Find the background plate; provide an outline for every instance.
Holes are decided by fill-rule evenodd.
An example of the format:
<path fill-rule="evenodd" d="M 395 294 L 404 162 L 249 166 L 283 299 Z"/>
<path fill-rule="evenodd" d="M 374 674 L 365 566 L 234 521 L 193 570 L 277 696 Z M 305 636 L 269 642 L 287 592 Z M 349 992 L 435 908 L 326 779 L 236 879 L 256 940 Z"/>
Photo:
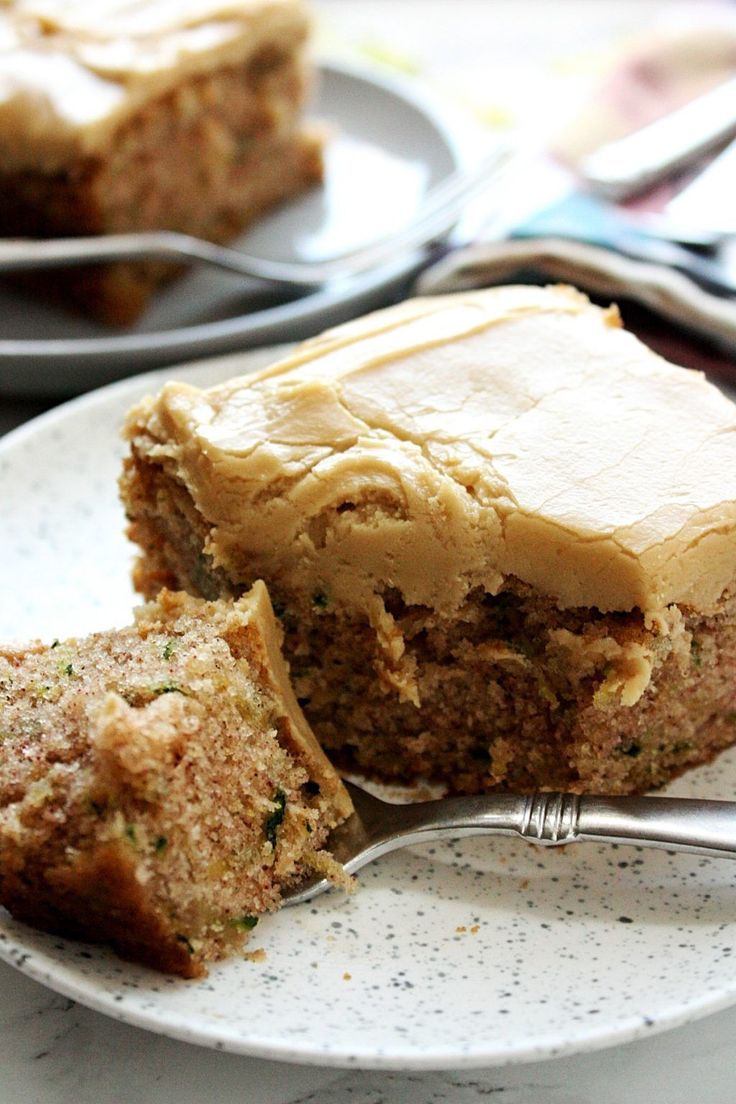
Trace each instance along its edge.
<path fill-rule="evenodd" d="M 94 387 L 147 368 L 268 342 L 301 338 L 386 301 L 418 267 L 422 253 L 414 251 L 356 278 L 338 280 L 288 303 L 260 307 L 243 294 L 240 278 L 200 266 L 159 292 L 139 324 L 125 331 L 117 332 L 0 288 L 0 393 L 64 395 Z M 440 107 L 399 79 L 341 65 L 322 65 L 316 98 L 311 114 L 328 124 L 325 184 L 263 218 L 238 244 L 253 254 L 279 259 L 324 260 L 367 243 L 411 222 L 427 191 L 460 165 L 451 126 Z"/>
<path fill-rule="evenodd" d="M 15 923 L 0 909 L 0 956 L 54 989 L 121 1020 L 190 1041 L 246 1054 L 325 1065 L 397 1068 L 457 1068 L 538 1059 L 619 1042 L 682 1023 L 735 1001 L 736 957 L 732 952 L 736 887 L 730 862 L 656 851 L 583 845 L 545 852 L 519 840 L 469 840 L 423 846 L 385 857 L 360 873 L 361 890 L 350 900 L 335 892 L 262 921 L 248 947 L 266 949 L 265 962 L 227 960 L 203 980 L 185 982 L 122 963 L 106 950 L 53 938 Z M 69 403 L 10 435 L 0 444 L 0 541 L 4 552 L 0 639 L 51 638 L 128 622 L 134 597 L 128 580 L 132 554 L 122 534 L 124 520 L 114 487 L 123 450 L 117 431 L 126 407 L 165 377 L 166 372 L 117 384 Z M 736 755 L 732 753 L 678 781 L 671 793 L 733 799 L 736 788 Z M 181 379 L 206 383 L 261 366 L 275 353 L 263 350 L 177 371 Z"/>

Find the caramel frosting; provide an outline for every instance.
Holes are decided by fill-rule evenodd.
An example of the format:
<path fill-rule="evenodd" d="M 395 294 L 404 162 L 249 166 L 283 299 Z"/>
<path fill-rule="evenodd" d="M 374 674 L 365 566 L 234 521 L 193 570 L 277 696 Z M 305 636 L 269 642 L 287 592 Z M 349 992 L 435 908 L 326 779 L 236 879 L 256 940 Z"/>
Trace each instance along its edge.
<path fill-rule="evenodd" d="M 304 39 L 309 28 L 303 0 L 0 0 L 0 166 L 7 170 L 57 171 L 78 157 L 94 154 L 109 141 L 117 126 L 152 98 L 170 90 L 189 76 L 202 74 L 221 66 L 240 63 L 270 44 L 280 51 L 293 51 Z"/>
<path fill-rule="evenodd" d="M 393 626 L 380 598 L 388 589 L 450 617 L 472 588 L 497 592 L 508 575 L 522 580 L 566 607 L 596 607 L 602 611 L 642 609 L 652 624 L 672 603 L 704 611 L 712 609 L 736 575 L 736 407 L 698 373 L 672 366 L 622 329 L 615 308 L 600 310 L 573 289 L 518 286 L 406 302 L 327 332 L 266 370 L 205 391 L 173 382 L 130 414 L 127 428 L 135 449 L 184 484 L 210 530 L 206 550 L 235 580 L 263 576 L 287 593 L 315 595 L 332 606 L 367 611 L 390 651 Z"/>

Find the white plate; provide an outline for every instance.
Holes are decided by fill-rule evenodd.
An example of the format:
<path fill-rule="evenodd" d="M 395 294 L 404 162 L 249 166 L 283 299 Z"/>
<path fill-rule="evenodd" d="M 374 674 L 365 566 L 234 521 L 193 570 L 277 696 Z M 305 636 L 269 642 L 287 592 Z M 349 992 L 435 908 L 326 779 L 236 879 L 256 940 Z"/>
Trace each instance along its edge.
<path fill-rule="evenodd" d="M 357 278 L 339 280 L 289 303 L 246 311 L 239 278 L 200 266 L 159 293 L 140 322 L 129 330 L 117 332 L 0 288 L 0 393 L 69 395 L 145 369 L 268 342 L 297 339 L 385 302 L 420 264 L 422 253 L 414 251 Z M 262 219 L 239 243 L 250 253 L 277 259 L 324 260 L 370 242 L 412 221 L 428 190 L 458 168 L 460 157 L 449 118 L 444 109 L 403 81 L 343 65 L 323 64 L 312 114 L 330 125 L 331 136 L 326 148 L 325 184 Z"/>
<path fill-rule="evenodd" d="M 328 1065 L 398 1068 L 457 1068 L 536 1059 L 612 1044 L 683 1023 L 735 1001 L 736 954 L 732 953 L 736 885 L 730 863 L 657 851 L 583 845 L 545 852 L 519 840 L 469 840 L 425 846 L 386 857 L 360 873 L 361 890 L 350 900 L 335 892 L 262 921 L 249 946 L 267 951 L 264 963 L 229 959 L 202 981 L 179 981 L 128 965 L 104 950 L 51 937 L 14 922 L 0 909 L 0 956 L 36 979 L 113 1017 L 192 1042 L 252 1055 Z M 123 449 L 116 431 L 126 408 L 166 373 L 122 382 L 57 409 L 0 442 L 0 545 L 3 549 L 0 639 L 61 636 L 128 622 L 134 597 L 128 579 L 132 553 L 122 535 L 123 517 L 114 486 Z M 736 788 L 736 756 L 732 753 L 680 780 L 672 793 L 733 799 Z M 274 354 L 263 350 L 176 372 L 190 381 L 205 383 L 260 366 Z"/>

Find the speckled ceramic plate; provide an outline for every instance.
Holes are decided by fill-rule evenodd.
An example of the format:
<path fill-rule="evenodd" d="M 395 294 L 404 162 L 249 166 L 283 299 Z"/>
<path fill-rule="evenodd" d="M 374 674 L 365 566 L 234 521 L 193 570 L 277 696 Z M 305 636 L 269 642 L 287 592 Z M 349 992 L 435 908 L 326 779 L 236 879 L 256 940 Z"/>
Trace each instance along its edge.
<path fill-rule="evenodd" d="M 201 981 L 183 982 L 128 965 L 104 950 L 36 933 L 0 913 L 0 956 L 50 987 L 120 1020 L 207 1046 L 265 1057 L 330 1065 L 399 1068 L 457 1068 L 536 1059 L 620 1042 L 696 1018 L 735 1001 L 736 957 L 732 952 L 736 889 L 733 864 L 691 856 L 587 845 L 545 852 L 521 841 L 464 840 L 455 844 L 426 845 L 384 858 L 360 874 L 361 890 L 349 900 L 335 892 L 261 922 L 249 946 L 265 950 L 265 961 L 225 961 Z M 123 520 L 114 485 L 123 449 L 116 432 L 125 408 L 164 377 L 160 374 L 123 382 L 73 402 L 16 431 L 0 444 L 0 545 L 3 551 L 0 639 L 63 636 L 127 622 L 134 599 L 128 580 L 131 552 L 122 536 Z M 731 754 L 679 781 L 673 793 L 731 799 L 736 793 L 736 755 Z M 273 354 L 261 351 L 180 371 L 182 378 L 205 383 L 260 365 Z"/>

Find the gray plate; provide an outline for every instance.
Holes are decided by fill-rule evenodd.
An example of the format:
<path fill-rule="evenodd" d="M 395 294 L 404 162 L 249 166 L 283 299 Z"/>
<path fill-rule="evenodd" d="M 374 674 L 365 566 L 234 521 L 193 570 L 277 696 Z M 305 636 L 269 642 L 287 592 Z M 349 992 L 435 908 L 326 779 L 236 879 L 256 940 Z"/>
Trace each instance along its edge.
<path fill-rule="evenodd" d="M 340 280 L 291 302 L 273 304 L 244 295 L 238 278 L 199 267 L 161 292 L 136 327 L 115 332 L 5 290 L 0 290 L 0 394 L 61 395 L 81 391 L 146 369 L 268 342 L 299 339 L 387 301 L 417 268 L 422 256 L 413 252 L 360 277 Z M 313 115 L 327 122 L 332 132 L 326 150 L 326 184 L 260 221 L 239 243 L 250 253 L 280 259 L 323 260 L 362 245 L 412 220 L 428 189 L 458 168 L 459 158 L 449 124 L 438 107 L 396 79 L 331 64 L 322 66 Z"/>

